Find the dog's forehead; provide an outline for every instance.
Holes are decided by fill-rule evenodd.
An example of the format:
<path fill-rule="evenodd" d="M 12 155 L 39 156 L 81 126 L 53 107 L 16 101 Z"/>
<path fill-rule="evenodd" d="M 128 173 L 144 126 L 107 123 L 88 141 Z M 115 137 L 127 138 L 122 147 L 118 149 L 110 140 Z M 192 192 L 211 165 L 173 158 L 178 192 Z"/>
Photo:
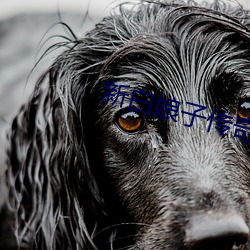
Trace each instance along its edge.
<path fill-rule="evenodd" d="M 249 61 L 244 59 L 244 51 L 230 51 L 227 43 L 224 43 L 225 47 L 217 48 L 217 44 L 211 38 L 209 42 L 193 38 L 192 42 L 184 43 L 180 38 L 179 47 L 175 47 L 168 42 L 159 44 L 155 43 L 154 47 L 149 48 L 145 45 L 145 52 L 141 47 L 138 52 L 134 52 L 133 57 L 137 54 L 136 59 L 131 59 L 126 60 L 125 65 L 117 66 L 122 68 L 120 75 L 116 77 L 118 85 L 130 85 L 131 89 L 127 91 L 131 91 L 136 90 L 144 89 L 153 94 L 159 95 L 163 94 L 164 96 L 178 99 L 189 98 L 189 101 L 202 101 L 202 98 L 209 89 L 211 85 L 220 84 L 222 88 L 234 88 L 233 84 L 238 75 L 244 81 L 248 81 Z M 225 82 L 219 82 L 217 78 L 223 78 Z M 239 84 L 240 80 L 234 83 Z M 245 66 L 242 65 L 245 60 Z"/>
<path fill-rule="evenodd" d="M 137 33 L 130 37 L 125 44 L 118 48 L 111 57 L 119 58 L 113 71 L 117 70 L 122 73 L 116 76 L 118 79 L 118 84 L 130 84 L 132 88 L 139 89 L 144 88 L 154 93 L 162 94 L 168 97 L 204 104 L 211 88 L 210 86 L 214 84 L 222 84 L 221 86 L 226 88 L 233 87 L 233 80 L 242 78 L 234 83 L 239 85 L 239 82 L 249 82 L 249 58 L 245 55 L 249 52 L 248 44 L 250 40 L 243 27 L 240 27 L 238 22 L 230 20 L 225 20 L 225 17 L 213 16 L 208 11 L 208 15 L 198 13 L 196 9 L 183 14 L 179 14 L 178 21 L 169 22 L 169 20 L 165 20 L 165 26 L 160 18 L 154 22 L 156 27 L 159 22 L 159 27 L 146 32 L 143 28 L 138 28 Z M 220 83 L 217 79 L 227 79 L 224 83 Z M 170 20 L 171 15 L 165 13 Z"/>

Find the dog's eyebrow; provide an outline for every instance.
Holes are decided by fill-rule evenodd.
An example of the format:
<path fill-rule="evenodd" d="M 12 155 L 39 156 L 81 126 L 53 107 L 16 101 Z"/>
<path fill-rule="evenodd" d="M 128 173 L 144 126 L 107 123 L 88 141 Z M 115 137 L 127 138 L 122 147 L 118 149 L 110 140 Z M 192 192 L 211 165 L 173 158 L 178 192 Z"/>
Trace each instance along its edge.
<path fill-rule="evenodd" d="M 134 91 L 137 92 L 135 97 L 140 97 L 144 99 L 146 98 L 147 100 L 147 97 L 141 93 L 138 92 L 144 88 L 144 92 L 154 95 L 159 97 L 162 94 L 167 91 L 163 88 L 162 84 L 159 83 L 155 77 L 151 76 L 148 76 L 151 74 L 147 72 L 147 76 L 145 76 L 144 72 L 140 72 L 140 70 L 136 69 L 137 73 L 131 72 L 133 73 L 119 75 L 119 77 L 114 78 L 114 82 L 118 87 L 119 89 L 119 86 L 124 85 L 129 86 L 129 88 L 122 88 L 122 92 L 126 92 L 127 93 L 131 96 Z M 129 74 L 129 79 L 128 77 Z"/>
<path fill-rule="evenodd" d="M 222 109 L 228 110 L 228 111 L 233 109 L 237 102 L 237 98 L 239 95 L 244 85 L 244 81 L 241 76 L 235 72 L 222 72 L 214 76 L 208 89 L 209 89 L 209 95 L 213 101 L 213 108 L 219 108 L 219 110 L 224 110 Z"/>

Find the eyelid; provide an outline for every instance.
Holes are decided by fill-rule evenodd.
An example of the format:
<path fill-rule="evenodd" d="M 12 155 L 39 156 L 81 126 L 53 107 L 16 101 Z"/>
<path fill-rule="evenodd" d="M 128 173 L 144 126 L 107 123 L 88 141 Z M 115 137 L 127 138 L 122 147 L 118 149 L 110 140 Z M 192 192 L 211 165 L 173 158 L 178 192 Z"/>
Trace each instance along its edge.
<path fill-rule="evenodd" d="M 245 91 L 243 91 L 239 96 L 239 100 L 244 99 L 250 98 L 250 92 L 248 91 L 243 92 Z"/>

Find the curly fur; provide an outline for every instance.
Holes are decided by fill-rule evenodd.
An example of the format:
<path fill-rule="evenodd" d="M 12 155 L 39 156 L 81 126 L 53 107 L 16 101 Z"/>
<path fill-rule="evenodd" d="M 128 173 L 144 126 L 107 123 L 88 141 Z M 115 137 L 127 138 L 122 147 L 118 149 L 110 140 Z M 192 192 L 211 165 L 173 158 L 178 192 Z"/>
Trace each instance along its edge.
<path fill-rule="evenodd" d="M 131 90 L 143 88 L 158 97 L 162 92 L 166 98 L 174 98 L 182 103 L 182 110 L 188 110 L 187 101 L 206 106 L 208 115 L 215 108 L 226 111 L 234 117 L 239 97 L 249 91 L 250 73 L 250 17 L 240 6 L 232 7 L 219 1 L 199 6 L 193 1 L 176 1 L 171 3 L 143 2 L 129 9 L 122 5 L 117 12 L 106 18 L 82 38 L 77 38 L 68 44 L 68 49 L 59 56 L 38 82 L 31 98 L 22 108 L 14 120 L 10 131 L 6 178 L 9 193 L 3 218 L 12 226 L 2 234 L 2 248 L 37 249 L 159 249 L 185 249 L 185 229 L 191 215 L 203 211 L 238 211 L 250 226 L 249 191 L 249 145 L 230 133 L 223 137 L 215 130 L 207 134 L 205 122 L 197 120 L 192 128 L 187 129 L 182 123 L 189 123 L 189 117 L 180 114 L 177 123 L 146 119 L 147 128 L 146 132 L 129 135 L 118 130 L 113 121 L 120 108 L 118 103 L 114 105 L 101 103 L 105 82 L 112 80 L 117 84 L 130 84 Z M 125 100 L 125 107 L 130 100 Z"/>

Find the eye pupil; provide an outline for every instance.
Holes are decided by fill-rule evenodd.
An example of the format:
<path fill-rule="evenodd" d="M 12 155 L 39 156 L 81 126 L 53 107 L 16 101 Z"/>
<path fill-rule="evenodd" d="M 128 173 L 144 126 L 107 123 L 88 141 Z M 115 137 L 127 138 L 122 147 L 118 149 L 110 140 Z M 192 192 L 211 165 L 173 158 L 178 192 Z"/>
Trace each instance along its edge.
<path fill-rule="evenodd" d="M 119 127 L 121 129 L 126 132 L 131 132 L 129 133 L 137 132 L 143 128 L 144 123 L 144 119 L 138 114 L 137 113 L 132 111 L 133 112 L 127 112 L 122 114 L 117 120 L 117 124 Z"/>

